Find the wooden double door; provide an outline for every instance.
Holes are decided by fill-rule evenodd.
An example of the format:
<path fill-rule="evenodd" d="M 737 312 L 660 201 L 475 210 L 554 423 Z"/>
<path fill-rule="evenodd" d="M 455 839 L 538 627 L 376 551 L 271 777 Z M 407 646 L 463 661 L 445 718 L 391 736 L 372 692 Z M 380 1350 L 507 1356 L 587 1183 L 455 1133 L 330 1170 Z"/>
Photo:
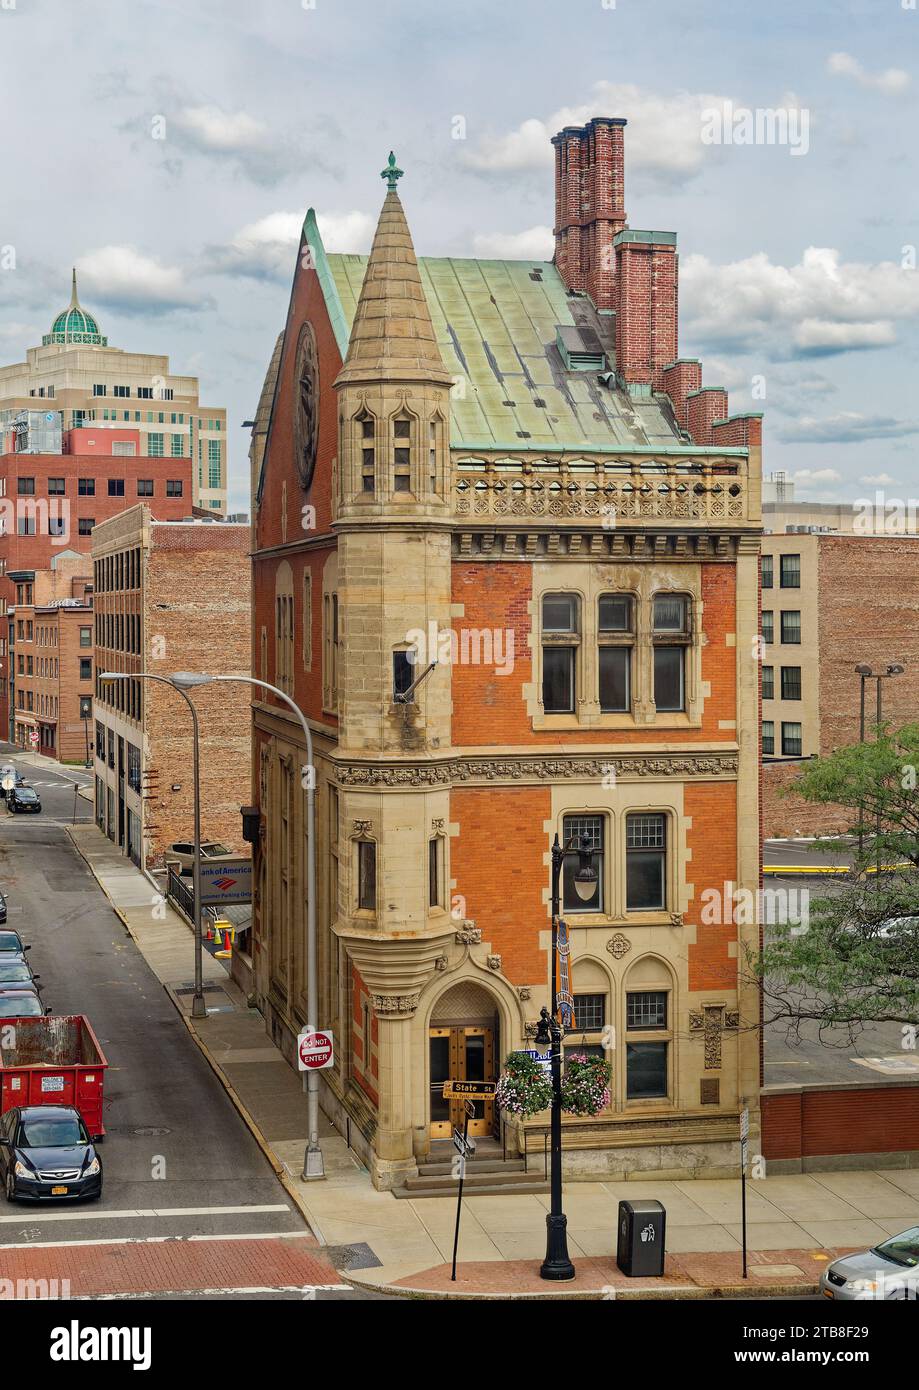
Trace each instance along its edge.
<path fill-rule="evenodd" d="M 463 1099 L 445 1099 L 442 1094 L 444 1083 L 451 1080 L 495 1082 L 494 1033 L 492 1029 L 476 1025 L 447 1025 L 431 1028 L 429 1032 L 430 1076 L 430 1133 L 432 1138 L 449 1138 L 454 1128 L 462 1130 L 465 1115 Z M 494 1132 L 495 1108 L 493 1101 L 474 1100 L 475 1116 L 469 1120 L 468 1133 L 474 1136 L 485 1136 Z"/>

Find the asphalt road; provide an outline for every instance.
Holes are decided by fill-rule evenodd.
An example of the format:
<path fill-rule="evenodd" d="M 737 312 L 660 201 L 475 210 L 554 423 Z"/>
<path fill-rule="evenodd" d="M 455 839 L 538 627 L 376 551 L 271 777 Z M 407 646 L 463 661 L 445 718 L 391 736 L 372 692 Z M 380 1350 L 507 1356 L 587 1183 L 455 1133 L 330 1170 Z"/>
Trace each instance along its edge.
<path fill-rule="evenodd" d="M 8 897 L 9 923 L 33 946 L 29 956 L 47 1002 L 57 1014 L 83 1013 L 90 1019 L 109 1064 L 105 1085 L 104 1196 L 99 1202 L 69 1206 L 0 1203 L 0 1273 L 19 1272 L 23 1263 L 46 1274 L 68 1273 L 76 1297 L 160 1290 L 163 1298 L 209 1287 L 224 1297 L 268 1295 L 276 1286 L 280 1297 L 309 1297 L 311 1285 L 341 1285 L 341 1279 L 328 1263 L 317 1277 L 308 1257 L 307 1227 L 170 1002 L 73 846 L 64 827 L 73 815 L 72 780 L 23 766 L 27 779 L 40 790 L 44 809 L 40 815 L 0 815 L 0 885 Z M 362 1295 L 335 1287 L 318 1290 L 317 1298 L 358 1298 Z M 91 819 L 91 806 L 80 798 L 77 818 Z M 183 1285 L 193 1256 L 196 1283 Z"/>

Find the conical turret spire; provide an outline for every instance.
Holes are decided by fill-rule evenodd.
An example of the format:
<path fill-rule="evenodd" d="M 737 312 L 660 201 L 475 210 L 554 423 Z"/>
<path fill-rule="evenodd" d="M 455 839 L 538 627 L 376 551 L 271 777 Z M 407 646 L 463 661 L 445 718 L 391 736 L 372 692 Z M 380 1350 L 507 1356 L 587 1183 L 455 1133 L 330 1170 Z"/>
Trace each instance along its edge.
<path fill-rule="evenodd" d="M 335 385 L 376 381 L 420 381 L 451 385 L 452 379 L 445 366 L 438 347 L 410 233 L 395 183 L 400 173 L 392 156 L 390 165 L 383 173 L 388 185 L 353 322 L 345 363 Z"/>

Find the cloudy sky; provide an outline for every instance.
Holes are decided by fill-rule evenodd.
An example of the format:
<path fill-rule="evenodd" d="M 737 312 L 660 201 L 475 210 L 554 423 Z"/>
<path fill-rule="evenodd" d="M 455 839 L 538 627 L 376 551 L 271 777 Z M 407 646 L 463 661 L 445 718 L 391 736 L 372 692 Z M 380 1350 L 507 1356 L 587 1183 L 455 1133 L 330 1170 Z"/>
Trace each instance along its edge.
<path fill-rule="evenodd" d="M 919 446 L 919 198 L 916 174 L 919 19 L 917 0 L 782 0 L 754 6 L 724 0 L 252 0 L 0 0 L 4 187 L 0 218 L 0 362 L 19 361 L 69 299 L 70 265 L 81 268 L 81 298 L 117 347 L 171 354 L 173 369 L 200 375 L 203 403 L 228 405 L 232 507 L 248 510 L 244 420 L 253 413 L 273 341 L 283 322 L 301 216 L 313 204 L 329 250 L 366 251 L 383 193 L 379 173 L 392 146 L 406 175 L 400 186 L 419 254 L 548 257 L 551 253 L 552 169 L 548 139 L 560 126 L 601 114 L 626 116 L 626 206 L 631 227 L 676 230 L 681 252 L 681 352 L 703 358 L 705 383 L 730 388 L 732 410 L 766 411 L 766 470 L 784 469 L 797 479 L 799 496 L 856 498 L 881 486 L 889 496 L 917 496 L 916 451 Z M 742 112 L 780 109 L 789 115 L 789 143 L 719 143 L 711 112 L 742 137 Z"/>

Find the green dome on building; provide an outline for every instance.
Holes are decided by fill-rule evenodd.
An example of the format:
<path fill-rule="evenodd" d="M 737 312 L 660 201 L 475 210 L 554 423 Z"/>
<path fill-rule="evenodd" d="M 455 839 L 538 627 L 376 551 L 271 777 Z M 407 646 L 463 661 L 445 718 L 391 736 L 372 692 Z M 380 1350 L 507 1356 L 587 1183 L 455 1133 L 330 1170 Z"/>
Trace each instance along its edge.
<path fill-rule="evenodd" d="M 77 344 L 107 347 L 107 338 L 100 334 L 97 320 L 79 305 L 76 284 L 76 272 L 74 268 L 73 273 L 71 302 L 67 309 L 60 313 L 54 321 L 50 333 L 43 335 L 42 346 L 58 344 Z"/>

